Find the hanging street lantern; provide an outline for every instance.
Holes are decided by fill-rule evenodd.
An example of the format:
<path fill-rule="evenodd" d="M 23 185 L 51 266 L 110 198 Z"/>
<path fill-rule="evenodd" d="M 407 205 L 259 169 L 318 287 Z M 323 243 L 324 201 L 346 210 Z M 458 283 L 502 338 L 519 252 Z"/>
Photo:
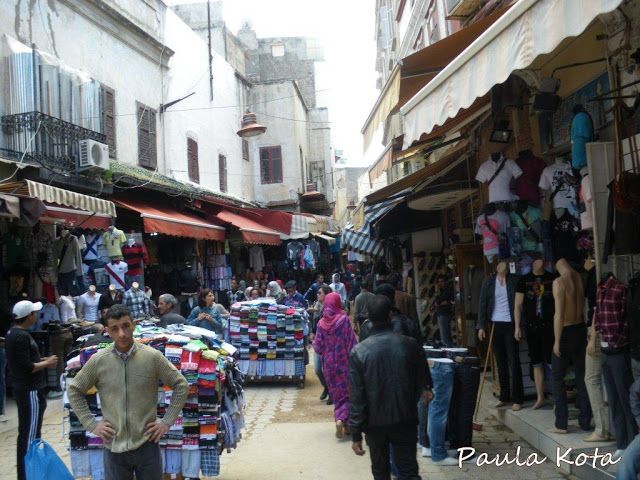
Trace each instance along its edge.
<path fill-rule="evenodd" d="M 260 135 L 266 132 L 267 128 L 264 126 L 257 123 L 257 114 L 250 112 L 248 108 L 243 116 L 242 123 L 242 127 L 237 133 L 240 137 L 245 138 Z"/>

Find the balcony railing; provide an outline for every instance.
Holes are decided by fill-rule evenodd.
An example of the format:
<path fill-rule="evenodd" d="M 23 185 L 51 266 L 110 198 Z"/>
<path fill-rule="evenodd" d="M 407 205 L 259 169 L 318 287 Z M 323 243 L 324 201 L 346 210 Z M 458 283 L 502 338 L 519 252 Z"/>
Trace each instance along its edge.
<path fill-rule="evenodd" d="M 75 170 L 75 160 L 78 155 L 79 141 L 90 139 L 106 144 L 106 136 L 102 134 L 36 111 L 32 112 L 3 116 L 0 121 L 4 138 L 2 151 L 11 157 L 53 168 L 69 171 Z"/>

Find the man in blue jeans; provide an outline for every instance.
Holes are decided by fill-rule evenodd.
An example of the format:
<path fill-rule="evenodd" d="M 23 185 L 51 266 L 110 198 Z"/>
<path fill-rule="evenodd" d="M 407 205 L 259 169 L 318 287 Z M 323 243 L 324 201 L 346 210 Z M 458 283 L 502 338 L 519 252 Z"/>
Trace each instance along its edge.
<path fill-rule="evenodd" d="M 625 450 L 621 460 L 617 467 L 615 480 L 637 480 L 640 469 L 640 434 L 638 434 Z M 631 409 L 637 423 L 640 425 L 640 378 L 632 384 L 630 391 L 630 399 Z"/>
<path fill-rule="evenodd" d="M 368 303 L 368 316 L 373 325 L 370 336 L 351 350 L 349 357 L 350 423 L 353 443 L 352 448 L 356 455 L 361 456 L 365 453 L 362 447 L 362 434 L 365 433 L 370 452 L 373 478 L 377 480 L 390 480 L 390 445 L 392 450 L 399 480 L 421 480 L 416 457 L 416 446 L 418 415 L 416 404 L 421 396 L 428 402 L 432 401 L 431 379 L 422 348 L 414 339 L 394 332 L 392 328 L 391 302 L 386 296 L 377 295 Z"/>

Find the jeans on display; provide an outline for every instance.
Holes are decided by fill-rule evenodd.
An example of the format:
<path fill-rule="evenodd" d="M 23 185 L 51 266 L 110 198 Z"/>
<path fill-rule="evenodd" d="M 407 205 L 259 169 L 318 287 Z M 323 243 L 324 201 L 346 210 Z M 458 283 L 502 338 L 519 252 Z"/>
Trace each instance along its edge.
<path fill-rule="evenodd" d="M 57 285 L 58 291 L 60 295 L 70 295 L 72 291 L 75 277 L 75 270 L 67 273 L 58 273 L 57 281 Z"/>
<path fill-rule="evenodd" d="M 629 351 L 620 353 L 608 354 L 602 351 L 602 373 L 607 393 L 609 408 L 612 414 L 616 440 L 617 449 L 625 449 L 633 440 L 637 431 L 637 426 L 631 410 L 629 394 L 630 388 L 633 382 L 631 370 L 630 355 Z"/>
<path fill-rule="evenodd" d="M 472 439 L 473 431 L 472 427 L 473 417 L 480 381 L 480 362 L 478 358 L 478 364 L 466 364 L 454 363 L 453 389 L 452 391 L 451 406 L 448 419 L 450 448 L 455 449 L 472 446 Z"/>
<path fill-rule="evenodd" d="M 314 353 L 314 366 L 315 372 L 322 385 L 325 390 L 327 389 L 327 385 L 322 370 L 322 356 L 317 353 Z"/>
<path fill-rule="evenodd" d="M 615 480 L 637 480 L 640 469 L 640 435 L 636 435 L 633 441 L 627 447 L 621 460 L 617 465 Z"/>
<path fill-rule="evenodd" d="M 441 340 L 444 345 L 449 348 L 454 346 L 452 338 L 451 329 L 451 317 L 447 315 L 438 315 L 437 317 Z"/>
<path fill-rule="evenodd" d="M 25 458 L 29 445 L 36 439 L 41 437 L 41 430 L 44 413 L 47 405 L 44 389 L 38 390 L 28 390 L 14 389 L 14 396 L 18 410 L 18 420 L 19 424 L 18 428 L 17 451 L 17 474 L 18 480 L 26 480 L 25 465 Z"/>
<path fill-rule="evenodd" d="M 56 388 L 61 391 L 60 378 L 64 371 L 66 364 L 66 358 L 71 352 L 73 348 L 73 334 L 68 330 L 67 332 L 56 334 L 51 337 L 51 346 L 52 354 L 58 356 L 58 361 L 56 367 Z"/>
<path fill-rule="evenodd" d="M 132 276 L 127 275 L 125 278 L 125 282 L 127 286 L 128 290 L 129 289 L 131 288 L 133 283 L 136 282 L 139 284 L 140 288 L 144 291 L 143 275 L 130 275 Z"/>
<path fill-rule="evenodd" d="M 585 360 L 587 341 L 587 329 L 585 324 L 579 324 L 564 327 L 562 333 L 560 341 L 560 358 L 552 353 L 552 386 L 555 408 L 555 427 L 564 430 L 568 429 L 568 411 L 565 376 L 570 363 L 574 365 L 577 394 L 575 404 L 579 411 L 578 419 L 580 427 L 584 430 L 589 430 L 592 414 L 585 382 Z M 627 397 L 627 404 L 630 402 Z"/>
<path fill-rule="evenodd" d="M 415 442 L 416 434 L 416 427 L 396 432 L 373 433 L 365 435 L 365 439 L 370 451 L 371 464 L 371 468 L 374 480 L 389 480 L 391 475 L 391 470 L 390 447 L 392 448 L 398 480 L 421 480 L 419 473 L 419 469 L 416 457 L 416 446 Z"/>
<path fill-rule="evenodd" d="M 5 414 L 6 388 L 6 353 L 3 344 L 0 347 L 0 416 Z"/>
<path fill-rule="evenodd" d="M 604 405 L 602 390 L 602 371 L 601 348 L 601 335 L 596 333 L 595 354 L 592 356 L 586 353 L 585 358 L 585 383 L 593 415 L 595 426 L 594 433 L 602 437 L 606 437 L 605 419 L 608 414 L 608 409 Z"/>
<path fill-rule="evenodd" d="M 496 322 L 492 324 L 494 329 L 492 347 L 496 358 L 500 388 L 500 393 L 499 400 L 503 402 L 512 402 L 518 404 L 522 404 L 524 399 L 524 393 L 522 373 L 519 354 L 519 345 L 514 336 L 515 332 L 515 327 L 513 323 L 509 322 Z"/>
<path fill-rule="evenodd" d="M 454 362 L 449 359 L 443 359 L 439 361 L 430 361 L 429 366 L 432 378 L 434 399 L 429 405 L 428 416 L 428 435 L 431 447 L 432 459 L 435 463 L 448 457 L 447 449 L 445 447 L 445 438 L 449 408 L 453 390 L 454 368 Z"/>
<path fill-rule="evenodd" d="M 147 442 L 135 450 L 118 453 L 113 453 L 106 448 L 103 448 L 105 473 L 105 480 L 133 480 L 135 472 L 135 480 L 155 480 L 163 478 L 163 471 L 162 458 L 159 443 Z"/>

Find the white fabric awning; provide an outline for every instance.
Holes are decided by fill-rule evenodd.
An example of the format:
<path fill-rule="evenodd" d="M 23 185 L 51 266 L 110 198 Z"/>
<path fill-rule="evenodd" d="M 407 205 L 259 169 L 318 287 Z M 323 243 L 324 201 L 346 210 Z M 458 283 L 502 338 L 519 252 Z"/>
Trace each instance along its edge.
<path fill-rule="evenodd" d="M 476 99 L 488 93 L 493 86 L 504 82 L 513 71 L 526 68 L 540 55 L 551 53 L 565 38 L 579 36 L 598 15 L 613 11 L 623 0 L 519 0 L 502 16 L 409 101 L 400 109 L 404 119 L 404 150 L 419 139 L 422 134 L 431 132 L 435 126 L 442 125 L 447 119 L 455 117 L 461 109 L 469 108 Z"/>
<path fill-rule="evenodd" d="M 93 197 L 29 180 L 25 180 L 29 196 L 39 199 L 43 201 L 73 207 L 82 210 L 99 214 L 104 214 L 112 217 L 116 217 L 116 211 L 114 203 L 110 201 Z"/>
<path fill-rule="evenodd" d="M 285 240 L 306 239 L 309 237 L 310 229 L 308 221 L 309 217 L 302 215 L 293 214 L 292 219 L 291 230 L 289 235 L 282 233 L 280 235 L 281 240 Z"/>

